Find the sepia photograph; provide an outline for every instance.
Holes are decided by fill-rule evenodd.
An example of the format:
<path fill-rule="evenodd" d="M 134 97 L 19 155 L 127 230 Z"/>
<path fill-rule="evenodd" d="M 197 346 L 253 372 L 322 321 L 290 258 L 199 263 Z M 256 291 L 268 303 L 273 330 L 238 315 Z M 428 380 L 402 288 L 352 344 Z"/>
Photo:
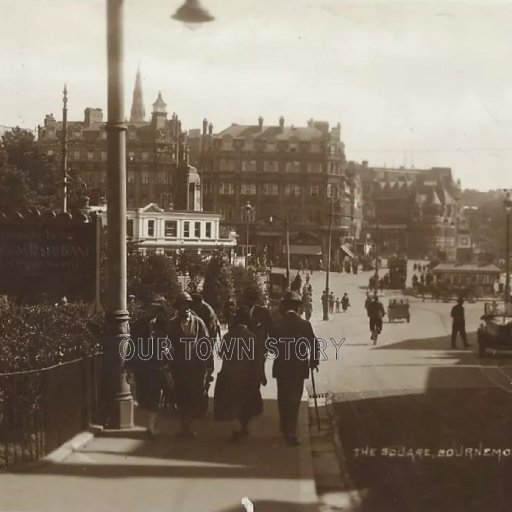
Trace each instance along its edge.
<path fill-rule="evenodd" d="M 501 0 L 0 0 L 0 361 L 0 512 L 509 512 L 512 506 L 512 297 L 511 288 L 512 140 L 512 2 Z"/>

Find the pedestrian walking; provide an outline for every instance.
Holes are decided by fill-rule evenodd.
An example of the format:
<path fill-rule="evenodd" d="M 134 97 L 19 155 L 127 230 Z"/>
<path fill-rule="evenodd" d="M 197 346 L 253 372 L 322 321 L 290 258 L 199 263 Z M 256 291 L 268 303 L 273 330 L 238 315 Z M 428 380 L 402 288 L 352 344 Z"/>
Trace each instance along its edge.
<path fill-rule="evenodd" d="M 332 314 L 334 311 L 335 297 L 333 292 L 331 292 L 329 296 L 329 312 Z"/>
<path fill-rule="evenodd" d="M 164 361 L 160 360 L 157 344 L 159 340 L 167 337 L 167 323 L 164 304 L 166 300 L 161 296 L 154 294 L 149 299 L 144 306 L 146 311 L 143 317 L 133 323 L 131 327 L 131 338 L 134 342 L 136 347 L 134 356 L 127 363 L 127 369 L 134 375 L 135 385 L 135 398 L 140 408 L 148 412 L 146 430 L 147 439 L 152 439 L 156 433 L 158 417 L 163 390 L 165 389 L 165 380 L 163 372 L 163 365 Z M 169 406 L 174 407 L 174 399 L 168 395 L 167 399 Z"/>
<path fill-rule="evenodd" d="M 289 446 L 296 446 L 300 444 L 297 435 L 297 421 L 304 385 L 304 380 L 309 377 L 309 372 L 318 368 L 319 363 L 317 342 L 310 322 L 300 318 L 297 313 L 301 300 L 300 296 L 296 292 L 289 291 L 284 294 L 280 307 L 282 318 L 276 329 L 276 338 L 277 344 L 273 368 L 273 376 L 277 381 L 278 404 L 280 423 L 280 430 Z"/>
<path fill-rule="evenodd" d="M 232 421 L 231 441 L 236 442 L 240 439 L 249 435 L 249 421 L 263 412 L 263 403 L 260 391 L 260 386 L 263 380 L 261 360 L 265 356 L 262 352 L 264 347 L 256 343 L 256 335 L 248 327 L 251 321 L 249 307 L 242 306 L 237 309 L 229 330 L 224 336 L 220 347 L 219 354 L 222 359 L 222 368 L 217 377 L 214 401 L 214 416 L 216 420 Z"/>
<path fill-rule="evenodd" d="M 343 298 L 342 296 L 341 303 L 343 312 L 346 312 L 348 308 L 350 305 L 350 301 L 347 293 L 344 293 Z"/>
<path fill-rule="evenodd" d="M 196 291 L 196 293 L 191 294 L 192 301 L 191 310 L 203 320 L 208 331 L 208 334 L 212 341 L 216 341 L 220 337 L 221 331 L 221 327 L 217 315 L 212 307 L 205 301 L 200 293 Z"/>
<path fill-rule="evenodd" d="M 340 300 L 338 296 L 335 301 L 336 311 L 336 313 L 340 313 Z"/>
<path fill-rule="evenodd" d="M 451 311 L 452 323 L 451 344 L 451 348 L 456 348 L 456 340 L 457 334 L 460 334 L 463 342 L 464 347 L 467 348 L 471 345 L 467 342 L 467 337 L 465 329 L 465 313 L 463 304 L 464 302 L 463 296 L 458 298 L 457 305 L 453 306 Z"/>
<path fill-rule="evenodd" d="M 230 325 L 236 309 L 236 305 L 234 300 L 230 298 L 228 299 L 227 299 L 223 305 L 223 317 L 225 325 L 229 328 Z"/>
<path fill-rule="evenodd" d="M 208 331 L 202 319 L 192 313 L 192 297 L 186 292 L 182 292 L 176 299 L 174 303 L 177 314 L 170 322 L 168 331 L 172 349 L 173 357 L 170 366 L 171 372 L 175 385 L 177 405 L 181 420 L 181 429 L 178 433 L 179 437 L 190 438 L 195 438 L 196 434 L 193 428 L 195 419 L 204 408 L 205 392 L 209 384 L 213 370 L 213 348 L 208 337 Z"/>
<path fill-rule="evenodd" d="M 248 327 L 250 331 L 254 333 L 256 337 L 255 343 L 259 346 L 255 353 L 259 354 L 263 354 L 259 363 L 262 369 L 262 384 L 266 386 L 267 382 L 265 374 L 266 351 L 261 347 L 265 347 L 266 340 L 274 336 L 274 324 L 269 309 L 258 304 L 261 294 L 258 288 L 251 286 L 244 291 L 242 305 L 249 307 L 250 321 Z"/>

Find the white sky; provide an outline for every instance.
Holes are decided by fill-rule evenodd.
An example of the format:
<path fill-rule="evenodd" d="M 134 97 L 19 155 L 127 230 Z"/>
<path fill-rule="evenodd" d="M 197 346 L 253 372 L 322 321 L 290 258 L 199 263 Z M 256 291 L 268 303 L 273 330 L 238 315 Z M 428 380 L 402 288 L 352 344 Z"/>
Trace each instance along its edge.
<path fill-rule="evenodd" d="M 136 69 L 140 61 L 146 113 L 160 89 L 171 113 L 177 112 L 187 129 L 200 127 L 204 117 L 213 122 L 215 133 L 233 123 L 255 124 L 261 114 L 267 124 L 276 124 L 282 114 L 287 124 L 304 125 L 309 117 L 341 124 L 348 160 L 369 160 L 371 165 L 451 166 L 464 186 L 482 189 L 512 187 L 512 2 L 408 0 L 202 0 L 204 6 L 216 17 L 216 21 L 193 31 L 169 18 L 183 0 L 125 0 L 126 78 L 125 100 L 128 116 Z M 0 0 L 0 125 L 37 126 L 48 112 L 60 119 L 62 87 L 67 82 L 70 119 L 81 120 L 86 106 L 106 108 L 106 69 L 105 0 Z"/>

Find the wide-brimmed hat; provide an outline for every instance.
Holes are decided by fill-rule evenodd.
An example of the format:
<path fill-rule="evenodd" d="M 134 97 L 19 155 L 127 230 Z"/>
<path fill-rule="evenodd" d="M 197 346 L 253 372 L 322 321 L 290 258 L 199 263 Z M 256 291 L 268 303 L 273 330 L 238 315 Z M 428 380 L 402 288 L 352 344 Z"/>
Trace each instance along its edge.
<path fill-rule="evenodd" d="M 173 304 L 175 308 L 178 308 L 185 304 L 188 305 L 192 304 L 192 299 L 189 293 L 187 292 L 181 292 L 175 299 Z"/>

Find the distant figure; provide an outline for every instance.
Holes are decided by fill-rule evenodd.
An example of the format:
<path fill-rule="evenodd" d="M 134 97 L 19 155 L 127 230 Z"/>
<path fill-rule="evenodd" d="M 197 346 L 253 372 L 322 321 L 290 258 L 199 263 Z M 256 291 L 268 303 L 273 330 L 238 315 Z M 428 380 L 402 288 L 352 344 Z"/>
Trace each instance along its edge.
<path fill-rule="evenodd" d="M 451 348 L 456 348 L 456 338 L 457 334 L 460 334 L 465 348 L 470 346 L 467 341 L 467 338 L 465 328 L 465 314 L 463 305 L 464 301 L 463 297 L 459 297 L 457 305 L 453 306 L 451 311 L 452 323 L 451 344 Z"/>
<path fill-rule="evenodd" d="M 331 292 L 329 296 L 329 311 L 331 314 L 335 312 L 334 311 L 335 297 L 333 292 Z"/>
<path fill-rule="evenodd" d="M 345 292 L 341 300 L 341 303 L 343 311 L 345 313 L 350 305 L 349 297 L 348 296 Z"/>
<path fill-rule="evenodd" d="M 340 300 L 338 296 L 335 301 L 336 311 L 336 313 L 340 313 Z"/>

